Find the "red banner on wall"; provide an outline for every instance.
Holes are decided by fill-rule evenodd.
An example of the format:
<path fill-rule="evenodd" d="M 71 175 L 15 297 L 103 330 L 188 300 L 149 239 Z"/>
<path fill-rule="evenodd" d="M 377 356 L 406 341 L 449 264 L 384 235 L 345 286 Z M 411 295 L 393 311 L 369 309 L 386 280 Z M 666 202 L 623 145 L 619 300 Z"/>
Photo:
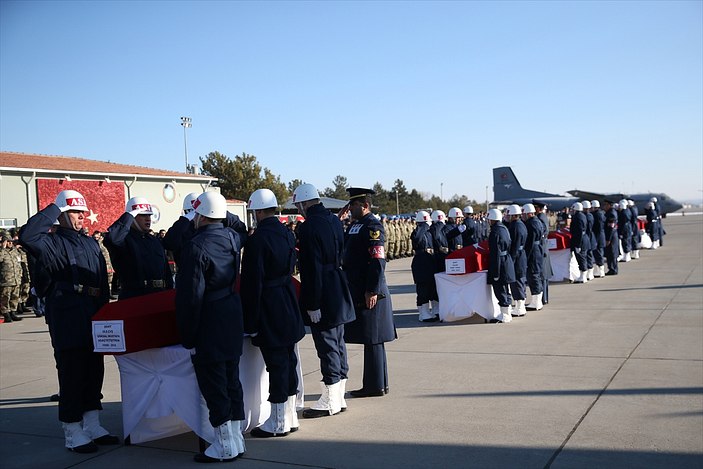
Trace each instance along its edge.
<path fill-rule="evenodd" d="M 54 202 L 58 193 L 64 190 L 75 190 L 82 194 L 86 201 L 89 211 L 86 215 L 85 226 L 91 234 L 96 230 L 107 231 L 108 227 L 125 212 L 125 187 L 123 182 L 119 181 L 110 182 L 93 180 L 77 180 L 67 181 L 63 179 L 49 179 L 37 178 L 38 208 L 42 209 Z"/>

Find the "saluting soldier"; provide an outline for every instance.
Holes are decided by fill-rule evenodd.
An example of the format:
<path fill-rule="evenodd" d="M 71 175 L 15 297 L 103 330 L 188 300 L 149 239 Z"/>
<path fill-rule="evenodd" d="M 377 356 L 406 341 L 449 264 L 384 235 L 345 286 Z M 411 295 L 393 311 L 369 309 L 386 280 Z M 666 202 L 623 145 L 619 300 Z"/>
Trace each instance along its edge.
<path fill-rule="evenodd" d="M 444 228 L 446 233 L 450 233 L 459 226 L 463 226 L 464 215 L 459 207 L 453 207 L 449 209 L 448 220 Z M 450 253 L 463 248 L 464 247 L 463 240 L 463 232 L 460 233 L 462 236 L 452 236 L 454 237 L 447 236 L 448 245 Z M 465 225 L 462 231 L 466 230 Z"/>
<path fill-rule="evenodd" d="M 114 268 L 118 275 L 121 283 L 120 299 L 125 299 L 173 288 L 173 279 L 164 248 L 159 240 L 149 233 L 151 226 L 152 207 L 148 200 L 142 197 L 133 197 L 127 202 L 124 214 L 109 227 L 104 243 L 109 252 Z"/>
<path fill-rule="evenodd" d="M 98 450 L 97 445 L 113 445 L 119 443 L 119 438 L 112 435 L 100 425 L 101 395 L 104 373 L 103 354 L 93 352 L 92 327 L 92 317 L 109 299 L 109 294 L 105 261 L 95 240 L 81 234 L 87 208 L 85 198 L 78 191 L 66 190 L 59 193 L 55 201 L 29 219 L 20 234 L 20 241 L 37 261 L 37 268 L 51 277 L 46 304 L 46 317 L 58 373 L 59 387 L 59 419 L 62 423 L 66 448 L 79 453 L 92 453 Z M 55 233 L 48 232 L 58 218 L 59 226 Z"/>
<path fill-rule="evenodd" d="M 387 363 L 384 343 L 392 341 L 397 337 L 394 323 L 391 299 L 385 276 L 384 230 L 381 224 L 371 212 L 371 196 L 376 193 L 371 189 L 357 188 L 347 188 L 350 198 L 348 208 L 340 212 L 340 217 L 344 217 L 348 211 L 353 219 L 346 233 L 343 266 L 349 284 L 349 288 L 355 308 L 356 319 L 345 326 L 345 342 L 364 344 L 363 388 L 349 392 L 354 397 L 383 396 L 389 392 Z"/>
<path fill-rule="evenodd" d="M 294 190 L 293 202 L 298 210 L 305 218 L 299 229 L 299 258 L 301 286 L 300 301 L 304 321 L 310 328 L 319 360 L 322 377 L 320 399 L 302 414 L 304 418 L 313 418 L 334 415 L 346 409 L 345 394 L 349 368 L 344 333 L 345 325 L 355 319 L 355 311 L 346 276 L 342 268 L 342 261 L 344 254 L 344 231 L 341 221 L 322 205 L 317 189 L 311 184 L 302 184 Z"/>
<path fill-rule="evenodd" d="M 473 207 L 467 205 L 463 212 L 465 216 L 463 223 L 466 227 L 465 231 L 462 234 L 462 246 L 472 246 L 477 244 L 480 240 L 479 226 L 475 218 Z"/>
<path fill-rule="evenodd" d="M 245 418 L 242 387 L 239 378 L 239 363 L 242 352 L 244 330 L 241 300 L 234 287 L 240 264 L 240 252 L 247 236 L 224 226 L 222 222 L 226 216 L 226 200 L 218 192 L 208 191 L 199 195 L 194 204 L 195 216 L 193 220 L 195 235 L 183 246 L 181 261 L 176 278 L 176 318 L 183 346 L 191 351 L 191 358 L 199 387 L 209 410 L 209 420 L 214 429 L 215 440 L 205 451 L 194 456 L 196 462 L 232 461 L 245 452 L 245 443 L 240 428 Z"/>

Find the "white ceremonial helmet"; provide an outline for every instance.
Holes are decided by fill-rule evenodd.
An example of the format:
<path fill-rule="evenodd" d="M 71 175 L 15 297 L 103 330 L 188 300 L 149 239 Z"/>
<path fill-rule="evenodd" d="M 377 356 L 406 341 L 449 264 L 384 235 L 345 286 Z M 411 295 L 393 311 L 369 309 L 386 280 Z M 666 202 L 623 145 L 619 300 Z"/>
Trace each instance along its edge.
<path fill-rule="evenodd" d="M 126 205 L 125 210 L 126 212 L 130 212 L 138 210 L 138 215 L 152 215 L 153 213 L 151 204 L 149 202 L 146 198 L 137 196 L 129 199 Z"/>
<path fill-rule="evenodd" d="M 657 197 L 651 197 L 650 202 L 654 203 L 658 202 L 658 201 Z"/>
<path fill-rule="evenodd" d="M 431 217 L 432 221 L 435 222 L 444 222 L 446 219 L 446 214 L 441 210 L 436 210 L 432 212 Z"/>
<path fill-rule="evenodd" d="M 488 215 L 488 220 L 498 221 L 502 221 L 502 216 L 501 212 L 497 209 L 494 208 L 489 210 Z"/>
<path fill-rule="evenodd" d="M 520 206 L 516 204 L 511 204 L 508 208 L 508 215 L 512 216 L 513 215 L 519 215 L 523 212 L 522 211 Z"/>
<path fill-rule="evenodd" d="M 416 213 L 415 220 L 418 223 L 424 222 L 428 224 L 430 223 L 431 219 L 430 215 L 427 211 L 421 210 Z"/>
<path fill-rule="evenodd" d="M 55 203 L 59 208 L 63 210 L 69 207 L 68 210 L 84 211 L 89 211 L 84 197 L 78 192 L 74 190 L 64 190 L 59 193 L 56 198 Z"/>
<path fill-rule="evenodd" d="M 251 194 L 248 203 L 247 210 L 258 210 L 270 208 L 274 208 L 278 206 L 277 200 L 275 194 L 269 189 L 258 189 Z"/>
<path fill-rule="evenodd" d="M 193 205 L 199 194 L 194 192 L 190 192 L 192 193 L 187 194 L 184 199 L 183 202 L 183 213 L 186 214 L 193 210 Z"/>
<path fill-rule="evenodd" d="M 311 184 L 302 184 L 296 188 L 293 194 L 292 199 L 293 204 L 299 203 L 320 198 L 319 194 L 316 188 Z"/>
<path fill-rule="evenodd" d="M 196 213 L 208 218 L 217 219 L 226 219 L 227 205 L 226 199 L 219 193 L 212 191 L 208 191 L 199 195 L 195 202 L 193 203 L 193 207 Z"/>
<path fill-rule="evenodd" d="M 523 205 L 522 209 L 524 214 L 534 213 L 537 211 L 532 203 L 528 203 Z"/>
<path fill-rule="evenodd" d="M 594 200 L 590 202 L 592 203 L 591 204 L 592 208 L 600 208 L 600 202 L 598 200 Z"/>
<path fill-rule="evenodd" d="M 582 201 L 582 205 L 583 209 L 590 209 L 591 207 L 591 202 L 587 200 L 583 200 L 585 201 Z"/>
<path fill-rule="evenodd" d="M 578 202 L 576 202 L 571 205 L 572 210 L 580 212 L 583 211 L 583 207 L 582 203 Z"/>
<path fill-rule="evenodd" d="M 469 205 L 468 204 L 465 208 L 464 206 L 464 213 L 469 214 L 473 214 L 474 212 L 473 207 Z"/>
<path fill-rule="evenodd" d="M 449 211 L 448 216 L 449 218 L 453 218 L 455 219 L 459 217 L 464 217 L 464 216 L 461 210 L 457 207 L 451 207 Z"/>
<path fill-rule="evenodd" d="M 626 209 L 628 206 L 628 204 L 626 200 L 621 200 L 619 203 L 619 207 L 622 209 Z"/>
<path fill-rule="evenodd" d="M 626 201 L 628 202 L 628 206 L 634 206 L 635 204 L 635 202 L 633 200 L 629 199 Z"/>

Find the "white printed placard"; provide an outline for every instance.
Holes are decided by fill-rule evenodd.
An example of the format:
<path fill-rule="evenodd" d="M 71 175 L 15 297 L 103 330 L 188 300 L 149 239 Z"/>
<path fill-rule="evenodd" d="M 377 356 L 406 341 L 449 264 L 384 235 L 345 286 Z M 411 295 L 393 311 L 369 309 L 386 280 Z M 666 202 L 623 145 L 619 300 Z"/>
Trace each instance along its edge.
<path fill-rule="evenodd" d="M 548 238 L 548 249 L 551 250 L 556 250 L 557 248 L 557 240 L 554 238 Z"/>
<path fill-rule="evenodd" d="M 445 259 L 445 270 L 447 274 L 466 274 L 465 259 L 461 258 L 457 258 L 455 259 Z"/>
<path fill-rule="evenodd" d="M 124 325 L 123 320 L 116 320 L 112 321 L 92 321 L 94 350 L 96 352 L 126 352 L 126 346 L 124 334 Z"/>

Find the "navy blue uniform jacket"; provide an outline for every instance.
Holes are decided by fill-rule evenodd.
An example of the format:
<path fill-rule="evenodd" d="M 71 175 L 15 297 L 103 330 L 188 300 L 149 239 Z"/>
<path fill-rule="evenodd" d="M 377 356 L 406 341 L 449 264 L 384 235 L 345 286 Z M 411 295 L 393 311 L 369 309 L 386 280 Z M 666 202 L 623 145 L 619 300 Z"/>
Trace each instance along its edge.
<path fill-rule="evenodd" d="M 46 316 L 53 348 L 59 351 L 80 348 L 93 347 L 92 336 L 92 317 L 109 299 L 109 293 L 106 264 L 97 242 L 91 237 L 85 236 L 72 229 L 59 227 L 55 233 L 47 233 L 61 212 L 56 205 L 51 204 L 30 218 L 20 233 L 20 242 L 36 260 L 37 267 L 52 279 L 47 291 Z"/>
<path fill-rule="evenodd" d="M 527 236 L 525 244 L 525 251 L 527 258 L 528 269 L 533 272 L 542 272 L 544 260 L 544 257 L 542 239 L 544 236 L 544 227 L 541 221 L 536 216 L 527 219 L 525 223 L 527 231 Z"/>
<path fill-rule="evenodd" d="M 525 278 L 527 273 L 527 255 L 525 251 L 525 244 L 527 241 L 527 229 L 524 223 L 521 219 L 510 221 L 508 228 L 511 240 L 510 254 L 513 259 L 515 268 L 515 278 Z"/>
<path fill-rule="evenodd" d="M 605 227 L 605 221 L 606 219 L 604 210 L 599 209 L 593 213 L 593 232 L 596 242 L 592 247 L 593 249 L 600 248 L 604 248 L 606 241 L 604 229 Z"/>
<path fill-rule="evenodd" d="M 240 297 L 233 289 L 240 264 L 240 251 L 245 237 L 217 222 L 199 228 L 191 240 L 184 245 L 176 279 L 176 316 L 182 343 L 188 349 L 195 347 L 197 353 L 195 359 L 201 362 L 216 362 L 236 359 L 242 354 L 243 328 L 242 309 Z"/>
<path fill-rule="evenodd" d="M 291 231 L 275 217 L 269 217 L 260 221 L 253 234 L 249 237 L 243 254 L 240 287 L 244 317 L 244 329 L 247 334 L 259 334 L 251 339 L 255 346 L 271 348 L 286 347 L 294 344 L 304 337 L 305 333 L 296 295 L 291 279 L 296 263 L 295 238 Z"/>
<path fill-rule="evenodd" d="M 307 311 L 321 310 L 321 319 L 317 326 L 326 329 L 351 322 L 355 319 L 355 312 L 346 275 L 342 269 L 342 261 L 344 254 L 344 231 L 341 221 L 320 203 L 308 208 L 305 221 L 298 225 L 299 253 L 299 262 L 301 281 L 301 296 L 300 301 L 302 316 L 306 324 L 311 325 Z"/>
<path fill-rule="evenodd" d="M 412 274 L 414 283 L 434 282 L 434 261 L 432 237 L 429 231 L 429 226 L 424 222 L 418 224 L 411 234 L 411 239 L 414 255 L 411 265 Z"/>
<path fill-rule="evenodd" d="M 109 252 L 114 267 L 119 276 L 121 286 L 120 299 L 125 299 L 165 289 L 173 288 L 173 279 L 164 248 L 159 240 L 153 235 L 131 228 L 135 218 L 130 213 L 125 213 L 109 227 L 104 243 Z M 154 287 L 153 281 L 160 281 L 162 286 Z"/>
<path fill-rule="evenodd" d="M 572 251 L 579 247 L 582 250 L 586 250 L 590 249 L 590 241 L 586 231 L 587 220 L 585 214 L 577 210 L 572 217 L 570 228 L 570 232 L 572 236 L 571 241 L 571 245 Z"/>
<path fill-rule="evenodd" d="M 593 214 L 590 212 L 585 212 L 584 214 L 586 218 L 586 233 L 588 237 L 589 241 L 589 249 L 593 249 L 597 248 L 597 240 L 594 231 L 594 226 L 595 220 Z"/>
<path fill-rule="evenodd" d="M 345 325 L 345 339 L 346 343 L 371 344 L 378 344 L 394 340 L 396 336 L 390 293 L 384 276 L 385 262 L 384 242 L 385 235 L 382 225 L 370 212 L 360 220 L 353 222 L 347 230 L 345 240 L 345 253 L 343 261 L 343 269 L 347 276 L 350 291 L 355 308 L 356 319 Z M 373 309 L 365 309 L 365 292 L 377 293 L 378 297 L 377 303 Z"/>
<path fill-rule="evenodd" d="M 471 218 L 466 218 L 463 223 L 466 227 L 466 230 L 462 234 L 462 243 L 464 247 L 473 245 L 479 242 L 478 226 L 475 220 Z"/>
<path fill-rule="evenodd" d="M 510 234 L 507 227 L 503 224 L 499 222 L 491 226 L 489 237 L 489 261 L 487 281 L 490 284 L 507 284 L 516 281 L 513 258 L 510 254 L 511 242 Z"/>

